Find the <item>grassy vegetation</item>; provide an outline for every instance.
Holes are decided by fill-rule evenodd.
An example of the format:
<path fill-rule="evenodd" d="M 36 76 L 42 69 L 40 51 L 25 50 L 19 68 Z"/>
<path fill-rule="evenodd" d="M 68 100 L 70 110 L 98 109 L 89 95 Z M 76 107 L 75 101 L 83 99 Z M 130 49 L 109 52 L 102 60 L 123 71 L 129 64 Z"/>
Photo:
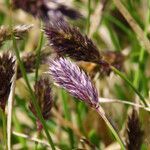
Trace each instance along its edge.
<path fill-rule="evenodd" d="M 94 150 L 115 150 L 119 149 L 138 150 L 150 150 L 150 144 L 150 62 L 150 0 L 145 0 L 74 0 L 64 1 L 63 6 L 55 1 L 50 3 L 49 6 L 56 5 L 48 15 L 47 9 L 44 9 L 47 3 L 40 0 L 33 2 L 26 0 L 20 4 L 17 0 L 0 0 L 0 102 L 0 149 L 26 150 L 30 149 L 41 150 L 54 149 L 69 150 L 73 149 Z M 68 72 L 66 67 L 66 75 L 60 75 L 57 67 L 58 79 L 68 77 L 64 83 L 59 83 L 47 73 L 50 72 L 50 60 L 56 60 L 60 57 L 64 57 L 78 66 L 87 73 L 91 80 L 84 80 L 84 76 L 81 71 L 79 76 L 75 74 L 72 66 Z M 76 89 L 62 88 L 66 86 L 67 82 L 71 76 L 74 80 L 79 81 Z M 93 89 L 89 91 L 88 87 L 91 81 L 98 94 L 98 99 L 93 91 L 96 100 L 88 98 Z M 84 90 L 80 85 L 84 82 L 88 82 L 87 86 Z M 71 93 L 78 91 L 82 93 L 81 97 Z M 72 88 L 74 83 L 70 83 L 69 87 Z M 64 18 L 67 23 L 62 24 Z M 72 71 L 72 76 L 67 74 Z"/>

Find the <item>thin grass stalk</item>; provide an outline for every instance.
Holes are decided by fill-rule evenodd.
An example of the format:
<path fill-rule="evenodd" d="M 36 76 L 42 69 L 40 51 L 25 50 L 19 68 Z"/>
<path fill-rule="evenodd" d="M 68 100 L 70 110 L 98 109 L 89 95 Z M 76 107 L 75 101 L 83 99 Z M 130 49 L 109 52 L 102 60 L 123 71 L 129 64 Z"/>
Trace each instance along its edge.
<path fill-rule="evenodd" d="M 43 145 L 50 147 L 49 143 L 46 141 L 41 140 L 34 137 L 32 137 L 28 135 L 14 131 L 12 132 L 13 134 L 14 135 L 18 137 L 26 139 L 31 141 L 36 142 Z"/>
<path fill-rule="evenodd" d="M 7 134 L 6 129 L 7 131 L 6 126 L 6 120 L 7 118 L 4 112 L 2 112 L 2 116 L 3 124 L 3 132 L 4 140 L 4 144 L 6 148 L 6 150 L 8 149 L 7 144 Z"/>
<path fill-rule="evenodd" d="M 68 97 L 66 96 L 66 92 L 65 94 L 63 90 L 61 91 L 62 93 L 62 97 L 63 105 L 65 116 L 65 118 L 69 121 L 71 121 L 71 116 L 70 111 L 68 105 Z M 70 142 L 71 148 L 74 148 L 74 137 L 72 129 L 68 128 L 68 133 Z"/>
<path fill-rule="evenodd" d="M 138 37 L 140 42 L 143 42 L 144 47 L 146 48 L 149 53 L 150 53 L 150 43 L 149 39 L 145 36 L 144 32 L 134 19 L 126 8 L 122 3 L 120 0 L 113 0 L 114 3 L 117 8 L 127 21 L 131 27 Z"/>
<path fill-rule="evenodd" d="M 4 143 L 6 150 L 8 150 L 7 141 L 7 132 L 5 131 L 7 131 L 6 127 L 7 121 L 6 123 L 7 118 L 4 112 L 2 112 L 2 116 L 3 124 L 3 133 L 4 139 Z"/>
<path fill-rule="evenodd" d="M 102 107 L 100 105 L 99 107 L 95 109 L 105 122 L 110 130 L 111 130 L 112 133 L 120 145 L 122 150 L 123 150 L 127 149 L 125 147 L 125 145 L 121 138 L 115 129 L 112 124 L 109 120 L 105 114 L 105 113 Z"/>
<path fill-rule="evenodd" d="M 17 64 L 15 61 L 15 74 L 14 74 L 12 83 L 10 92 L 8 100 L 8 107 L 7 122 L 7 142 L 8 150 L 11 150 L 11 139 L 12 125 L 12 118 L 13 106 L 15 91 L 16 82 L 17 70 Z"/>
<path fill-rule="evenodd" d="M 112 30 L 112 28 L 108 22 L 106 20 L 106 23 L 105 23 L 108 29 L 111 39 L 116 50 L 119 51 L 121 50 L 121 48 L 117 34 Z"/>
<path fill-rule="evenodd" d="M 8 150 L 7 143 L 7 134 L 6 130 L 7 132 L 6 125 L 6 116 L 4 111 L 0 108 L 1 117 L 2 117 L 3 131 L 3 138 L 5 149 Z"/>
<path fill-rule="evenodd" d="M 38 41 L 38 46 L 36 50 L 37 57 L 36 58 L 36 65 L 35 76 L 35 80 L 36 82 L 38 78 L 38 74 L 40 62 L 40 57 L 43 40 L 43 36 L 44 37 L 43 31 L 41 31 L 40 38 L 39 43 Z M 41 25 L 42 27 L 42 22 Z"/>
<path fill-rule="evenodd" d="M 140 73 L 141 69 L 141 64 L 143 63 L 144 59 L 145 50 L 144 47 L 141 47 L 140 53 L 139 56 L 138 60 L 139 58 L 138 68 L 136 72 L 135 73 L 134 82 L 133 82 L 135 86 L 139 88 Z M 146 18 L 146 23 L 144 31 L 146 37 L 148 33 L 148 29 L 150 21 L 150 3 L 148 0 L 148 9 L 149 7 Z"/>
<path fill-rule="evenodd" d="M 117 19 L 113 16 L 109 15 L 111 14 L 106 13 L 104 17 L 105 19 L 114 24 L 119 28 L 125 32 L 128 36 L 132 36 L 131 33 L 130 29 L 127 29 L 129 28 L 125 26 L 121 21 Z"/>
<path fill-rule="evenodd" d="M 90 30 L 90 25 L 91 11 L 91 0 L 88 0 L 88 9 L 87 7 L 88 11 L 87 22 L 87 36 L 89 34 Z"/>
<path fill-rule="evenodd" d="M 22 131 L 22 127 L 20 123 L 17 118 L 15 110 L 14 109 L 13 116 L 13 121 L 15 128 L 17 131 L 17 132 L 21 132 Z M 19 137 L 18 138 L 19 143 L 21 143 L 23 145 L 24 149 L 27 149 L 27 145 L 26 140 Z"/>
<path fill-rule="evenodd" d="M 11 110 L 8 110 L 8 115 L 9 115 L 7 119 L 7 125 L 6 123 L 7 128 L 6 131 L 7 129 L 6 136 L 9 136 L 5 138 L 7 138 L 7 139 L 6 143 L 7 141 L 7 147 L 5 147 L 9 150 L 11 150 L 11 125 L 12 117 L 11 119 L 12 115 L 12 104 L 13 100 L 12 98 L 10 101 L 9 99 L 8 108 L 9 109 L 11 109 Z M 11 31 L 13 30 L 12 27 L 12 18 L 11 20 L 12 15 L 11 2 L 10 0 L 7 0 L 7 6 L 9 9 L 9 27 Z M 10 92 L 14 94 L 15 86 L 15 81 L 13 81 L 13 87 L 14 85 L 13 93 L 12 91 Z M 17 70 L 17 62 L 15 65 L 15 68 L 16 66 L 15 71 L 18 71 Z M 16 81 L 16 72 L 15 73 L 14 77 L 15 79 Z M 10 102 L 11 100 L 11 104 Z M 10 132 L 9 130 L 10 128 Z M 15 40 L 15 37 L 14 38 Z"/>
<path fill-rule="evenodd" d="M 52 114 L 53 112 L 54 117 L 55 117 L 59 120 L 60 124 L 60 126 L 62 126 L 69 127 L 71 130 L 72 128 L 72 130 L 77 137 L 81 139 L 83 136 L 79 129 L 76 127 L 75 127 L 73 123 L 67 120 L 62 116 L 60 114 L 58 111 L 53 109 Z"/>
<path fill-rule="evenodd" d="M 100 105 L 102 103 L 115 103 L 124 104 L 139 108 L 143 109 L 149 112 L 150 112 L 150 108 L 145 107 L 142 105 L 134 103 L 130 101 L 128 101 L 117 99 L 104 98 L 100 97 L 99 100 Z"/>
<path fill-rule="evenodd" d="M 98 3 L 91 17 L 91 22 L 89 34 L 89 35 L 87 36 L 92 37 L 92 34 L 97 31 L 101 22 L 104 11 L 104 9 L 106 5 L 106 1 L 105 0 L 103 1 Z"/>
<path fill-rule="evenodd" d="M 13 44 L 16 55 L 21 71 L 26 83 L 29 90 L 31 96 L 31 100 L 34 106 L 38 116 L 42 124 L 47 137 L 50 145 L 51 145 L 52 150 L 55 150 L 55 147 L 51 137 L 48 131 L 47 126 L 43 117 L 41 113 L 39 105 L 37 103 L 36 98 L 32 89 L 29 82 L 25 69 L 20 57 L 19 51 L 17 46 L 16 41 L 13 35 L 12 34 Z"/>
<path fill-rule="evenodd" d="M 84 111 L 83 108 L 84 107 L 83 103 L 79 102 L 76 103 L 77 116 L 77 120 L 79 128 L 82 132 L 84 135 L 85 137 L 87 135 L 85 130 L 83 126 L 83 123 L 81 115 L 82 116 L 81 114 L 83 113 L 80 111 Z"/>
<path fill-rule="evenodd" d="M 134 79 L 133 83 L 136 88 L 137 86 L 137 89 L 139 89 L 139 85 L 140 75 L 141 68 L 141 64 L 143 60 L 145 51 L 143 47 L 142 47 L 140 51 L 139 62 L 137 71 L 135 72 Z"/>
<path fill-rule="evenodd" d="M 127 78 L 125 75 L 115 68 L 116 67 L 111 66 L 111 69 L 124 80 L 125 80 L 125 81 L 134 91 L 139 97 L 141 102 L 146 106 L 144 107 L 149 107 L 149 106 L 146 101 L 142 94 L 135 88 L 137 87 L 134 87 L 134 86 L 130 80 L 128 79 Z"/>

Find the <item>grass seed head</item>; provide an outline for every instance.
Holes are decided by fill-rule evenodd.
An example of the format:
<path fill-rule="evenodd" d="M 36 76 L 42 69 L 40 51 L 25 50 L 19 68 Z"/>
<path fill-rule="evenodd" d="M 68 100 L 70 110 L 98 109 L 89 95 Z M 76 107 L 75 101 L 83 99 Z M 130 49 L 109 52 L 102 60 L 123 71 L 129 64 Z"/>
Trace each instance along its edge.
<path fill-rule="evenodd" d="M 34 87 L 35 91 L 35 95 L 37 99 L 37 101 L 41 110 L 42 115 L 45 120 L 48 120 L 50 118 L 51 114 L 51 109 L 53 105 L 53 100 L 51 88 L 49 79 L 45 77 L 41 77 L 36 83 Z M 32 103 L 31 102 L 29 108 L 36 117 L 37 119 L 37 124 L 38 126 L 37 125 L 38 130 L 41 130 L 42 128 L 42 124 L 40 122 L 36 112 Z"/>
<path fill-rule="evenodd" d="M 52 60 L 50 61 L 50 65 L 49 72 L 53 79 L 58 85 L 66 90 L 73 96 L 83 101 L 88 104 L 92 107 L 98 107 L 98 94 L 96 89 L 92 83 L 90 79 L 85 73 L 84 71 L 80 70 L 80 68 L 75 64 L 68 60 L 63 58 L 58 58 L 60 59 Z"/>
<path fill-rule="evenodd" d="M 70 26 L 64 19 L 60 19 L 60 17 L 55 17 L 51 22 L 47 24 L 45 28 L 45 32 L 49 40 L 50 44 L 50 45 L 59 56 L 67 56 L 77 61 L 84 60 L 82 61 L 96 62 L 100 62 L 98 61 L 102 58 L 101 57 L 97 48 L 92 41 L 87 36 L 83 36 L 77 28 L 73 27 Z"/>
<path fill-rule="evenodd" d="M 141 148 L 142 143 L 143 139 L 143 131 L 141 130 L 141 126 L 137 112 L 134 108 L 130 117 L 129 115 L 127 126 L 127 137 L 128 135 L 126 142 L 127 140 L 126 144 L 127 142 L 127 149 L 130 150 L 140 150 Z"/>
<path fill-rule="evenodd" d="M 9 95 L 12 82 L 12 78 L 15 72 L 14 68 L 15 64 L 15 62 L 14 58 L 10 53 L 6 52 L 7 53 L 3 53 L 0 57 L 0 106 L 4 111 L 5 109 L 6 103 Z"/>

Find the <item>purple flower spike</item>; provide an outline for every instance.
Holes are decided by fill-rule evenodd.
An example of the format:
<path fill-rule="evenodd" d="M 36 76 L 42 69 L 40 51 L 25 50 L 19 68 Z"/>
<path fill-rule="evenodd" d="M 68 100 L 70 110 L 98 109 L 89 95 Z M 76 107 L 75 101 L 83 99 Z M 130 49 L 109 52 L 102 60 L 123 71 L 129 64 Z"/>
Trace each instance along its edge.
<path fill-rule="evenodd" d="M 52 77 L 57 84 L 66 90 L 72 95 L 75 97 L 80 99 L 91 106 L 95 108 L 99 107 L 98 106 L 98 94 L 96 89 L 93 85 L 90 79 L 85 73 L 84 71 L 80 70 L 80 68 L 75 64 L 70 61 L 63 58 L 58 58 L 60 59 L 52 60 L 50 62 L 50 68 L 49 66 L 50 71 L 49 72 Z"/>

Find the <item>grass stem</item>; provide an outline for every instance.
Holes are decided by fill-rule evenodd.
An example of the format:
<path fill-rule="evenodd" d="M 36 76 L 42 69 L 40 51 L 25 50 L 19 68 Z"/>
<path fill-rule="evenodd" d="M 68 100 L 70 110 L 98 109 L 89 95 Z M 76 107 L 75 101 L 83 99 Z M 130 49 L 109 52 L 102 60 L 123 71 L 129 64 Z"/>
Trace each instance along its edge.
<path fill-rule="evenodd" d="M 125 147 L 125 145 L 121 138 L 114 127 L 113 126 L 111 122 L 109 120 L 105 114 L 105 113 L 102 107 L 100 105 L 99 108 L 96 109 L 96 110 L 98 113 L 100 115 L 107 125 L 116 139 L 120 145 L 122 150 L 123 150 L 127 149 Z"/>
<path fill-rule="evenodd" d="M 21 71 L 26 83 L 29 90 L 31 96 L 31 100 L 34 106 L 38 116 L 43 126 L 45 132 L 47 136 L 49 143 L 51 146 L 52 150 L 55 150 L 55 147 L 51 137 L 49 133 L 44 119 L 41 113 L 40 108 L 36 100 L 36 98 L 32 89 L 29 82 L 25 69 L 20 57 L 19 51 L 17 46 L 16 41 L 13 35 L 12 34 L 13 44 L 14 48 L 17 59 L 20 67 Z"/>
<path fill-rule="evenodd" d="M 6 125 L 6 116 L 4 111 L 0 108 L 1 118 L 2 116 L 3 129 L 3 139 L 5 147 L 6 150 L 8 149 L 7 146 L 7 138 Z"/>
<path fill-rule="evenodd" d="M 36 56 L 36 64 L 35 77 L 35 81 L 37 81 L 38 77 L 38 73 L 40 62 L 40 57 L 43 40 L 43 36 L 44 37 L 43 31 L 41 31 L 40 37 L 36 51 L 37 56 L 36 54 L 37 58 Z M 42 24 L 42 23 L 41 22 L 41 24 Z"/>
<path fill-rule="evenodd" d="M 139 39 L 140 42 L 142 42 L 144 47 L 146 48 L 149 53 L 150 53 L 150 42 L 147 37 L 146 37 L 144 32 L 141 28 L 137 23 L 133 17 L 131 15 L 127 9 L 122 3 L 120 0 L 113 0 L 114 3 L 117 8 L 123 16 L 127 21 L 133 30 L 137 35 Z"/>
<path fill-rule="evenodd" d="M 124 80 L 126 81 L 126 82 L 134 91 L 139 97 L 143 104 L 147 107 L 149 106 L 146 101 L 144 97 L 143 98 L 143 94 L 142 96 L 141 93 L 136 89 L 132 83 L 125 75 L 115 68 L 116 67 L 111 66 L 111 69 Z"/>
<path fill-rule="evenodd" d="M 62 91 L 62 95 L 63 105 L 65 116 L 65 118 L 69 121 L 71 121 L 71 115 L 68 105 L 68 98 L 66 94 L 67 93 L 64 93 L 63 89 Z M 68 133 L 70 142 L 71 148 L 74 148 L 74 137 L 72 129 L 68 128 Z"/>
<path fill-rule="evenodd" d="M 87 23 L 87 36 L 89 34 L 90 30 L 90 25 L 91 11 L 91 0 L 88 0 L 88 10 Z"/>

